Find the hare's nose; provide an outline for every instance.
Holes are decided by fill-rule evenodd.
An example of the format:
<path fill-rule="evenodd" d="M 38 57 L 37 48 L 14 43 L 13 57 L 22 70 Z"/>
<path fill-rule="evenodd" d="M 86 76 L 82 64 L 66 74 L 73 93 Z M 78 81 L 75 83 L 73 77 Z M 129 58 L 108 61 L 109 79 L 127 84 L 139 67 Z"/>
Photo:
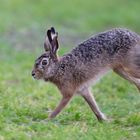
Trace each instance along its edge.
<path fill-rule="evenodd" d="M 35 74 L 32 70 L 32 75 L 34 78 Z"/>

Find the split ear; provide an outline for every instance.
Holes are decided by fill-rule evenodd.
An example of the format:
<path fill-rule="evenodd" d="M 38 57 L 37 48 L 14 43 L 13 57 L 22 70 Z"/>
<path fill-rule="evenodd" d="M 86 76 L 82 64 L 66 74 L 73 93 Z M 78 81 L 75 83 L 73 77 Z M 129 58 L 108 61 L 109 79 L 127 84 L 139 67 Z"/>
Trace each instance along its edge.
<path fill-rule="evenodd" d="M 58 51 L 59 46 L 57 38 L 58 38 L 58 33 L 56 32 L 55 31 L 54 27 L 50 27 L 52 28 L 48 30 L 47 33 L 47 34 L 44 44 L 45 51 L 50 51 L 52 54 L 56 55 L 57 53 L 57 49 Z"/>

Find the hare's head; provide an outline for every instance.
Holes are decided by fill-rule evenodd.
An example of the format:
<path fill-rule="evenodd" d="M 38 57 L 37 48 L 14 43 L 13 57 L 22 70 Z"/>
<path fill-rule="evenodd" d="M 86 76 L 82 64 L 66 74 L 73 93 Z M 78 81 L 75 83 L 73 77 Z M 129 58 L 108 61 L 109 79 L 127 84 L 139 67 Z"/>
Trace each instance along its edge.
<path fill-rule="evenodd" d="M 34 68 L 33 68 L 32 72 L 32 76 L 36 79 L 49 79 L 52 75 L 54 72 L 56 63 L 58 62 L 57 51 L 59 46 L 58 43 L 58 39 L 57 41 L 58 34 L 53 27 L 47 31 L 47 33 L 44 44 L 45 53 L 44 53 L 39 57 L 35 60 Z"/>

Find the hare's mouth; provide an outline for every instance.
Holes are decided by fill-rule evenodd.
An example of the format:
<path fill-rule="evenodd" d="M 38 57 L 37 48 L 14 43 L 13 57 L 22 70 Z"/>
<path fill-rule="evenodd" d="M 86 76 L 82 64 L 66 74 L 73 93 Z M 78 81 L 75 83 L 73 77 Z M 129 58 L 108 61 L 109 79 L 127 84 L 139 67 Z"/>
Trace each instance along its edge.
<path fill-rule="evenodd" d="M 35 75 L 31 77 L 35 78 L 33 79 L 39 80 L 40 78 Z"/>
<path fill-rule="evenodd" d="M 39 77 L 33 76 L 33 78 L 37 80 L 42 79 Z"/>
<path fill-rule="evenodd" d="M 31 76 L 33 77 L 33 78 L 37 80 L 41 79 L 43 78 L 39 75 L 35 74 Z"/>

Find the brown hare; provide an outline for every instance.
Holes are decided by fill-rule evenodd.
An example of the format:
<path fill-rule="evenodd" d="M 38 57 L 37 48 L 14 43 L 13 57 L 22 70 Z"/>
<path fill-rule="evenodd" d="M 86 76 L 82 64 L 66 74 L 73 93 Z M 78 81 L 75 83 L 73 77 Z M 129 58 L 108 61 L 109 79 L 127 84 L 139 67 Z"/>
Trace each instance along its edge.
<path fill-rule="evenodd" d="M 59 104 L 55 109 L 49 116 L 49 118 L 54 118 L 57 114 L 61 112 L 63 108 L 67 105 L 71 98 L 76 94 L 81 95 L 89 105 L 99 121 L 106 120 L 105 116 L 100 110 L 95 100 L 93 95 L 90 90 L 90 83 L 95 81 L 109 70 L 111 69 L 119 75 L 125 79 L 136 85 L 140 92 L 140 36 L 133 32 L 126 29 L 122 29 L 118 28 L 107 31 L 93 36 L 80 44 L 69 53 L 61 57 L 58 57 L 57 52 L 59 47 L 58 38 L 58 34 L 53 27 L 47 31 L 47 33 L 44 45 L 45 51 L 46 52 L 36 59 L 32 72 L 32 76 L 36 79 L 42 79 L 54 83 L 58 88 L 61 92 L 62 98 Z"/>

